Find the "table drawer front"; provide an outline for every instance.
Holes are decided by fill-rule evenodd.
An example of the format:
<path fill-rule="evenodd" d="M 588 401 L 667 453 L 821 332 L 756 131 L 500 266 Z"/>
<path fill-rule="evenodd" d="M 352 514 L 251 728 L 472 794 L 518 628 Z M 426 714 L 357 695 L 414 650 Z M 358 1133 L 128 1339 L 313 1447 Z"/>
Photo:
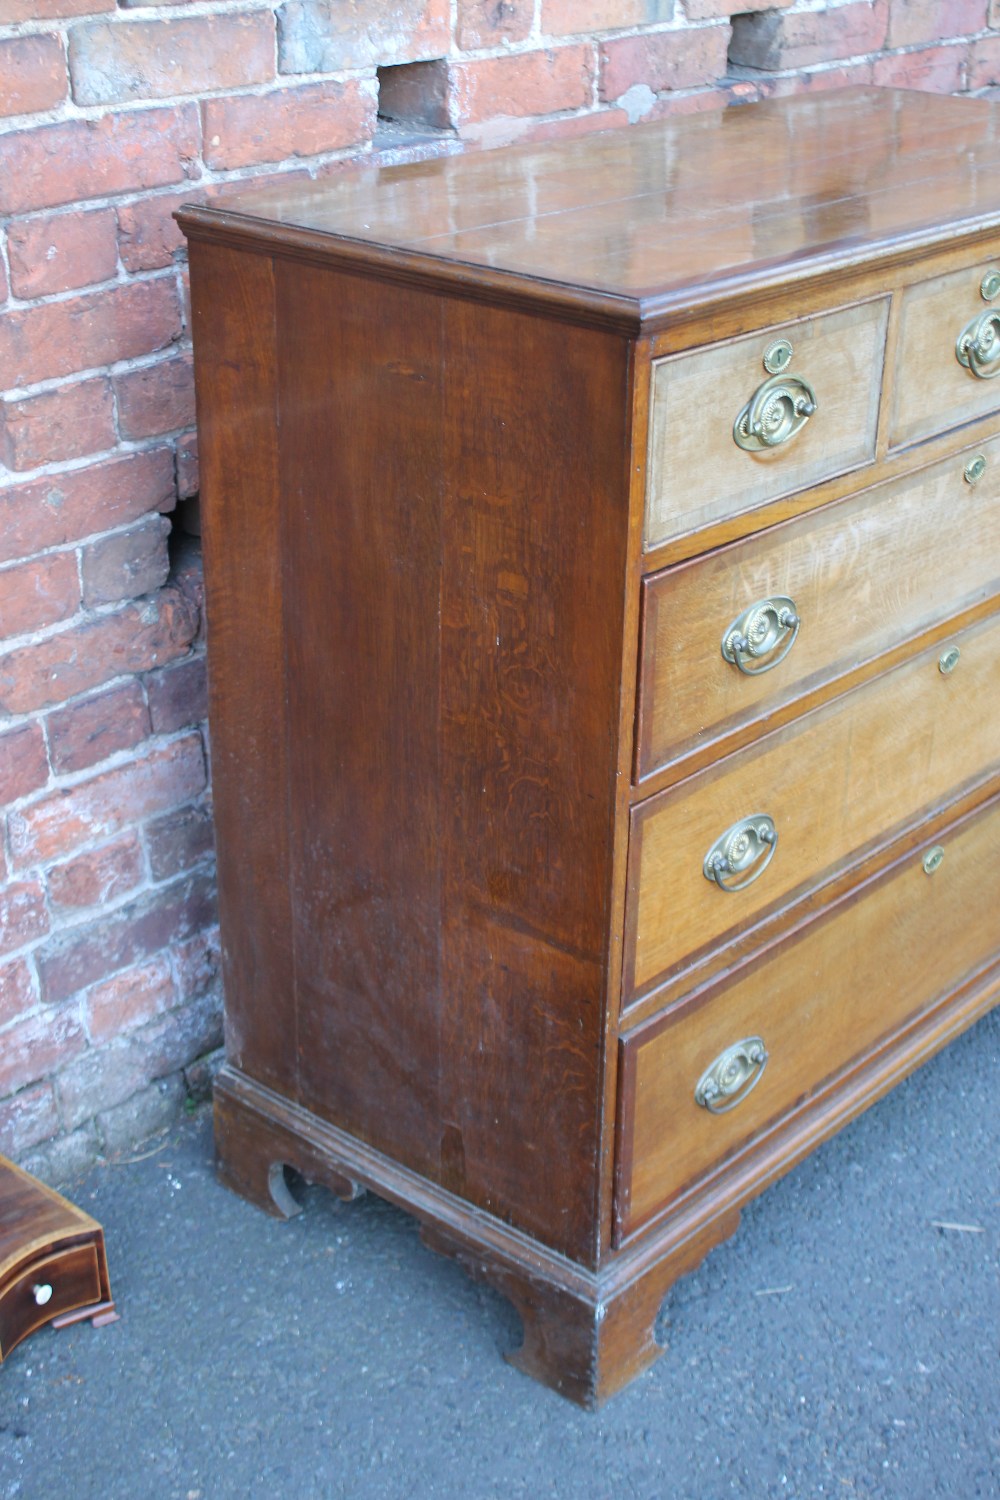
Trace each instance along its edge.
<path fill-rule="evenodd" d="M 890 444 L 895 448 L 1000 410 L 1000 292 L 988 303 L 980 290 L 992 267 L 1000 270 L 1000 255 L 992 261 L 979 262 L 965 270 L 907 288 L 901 293 L 899 332 L 894 363 Z M 973 368 L 959 362 L 955 348 L 962 332 L 978 325 L 986 359 L 972 359 Z"/>
<path fill-rule="evenodd" d="M 652 380 L 645 530 L 646 549 L 688 532 L 874 460 L 888 300 L 882 298 L 654 362 Z M 816 411 L 807 418 L 795 418 L 796 432 L 783 441 L 751 452 L 737 444 L 733 424 L 764 384 L 773 379 L 799 397 L 803 380 L 815 397 Z M 771 377 L 763 358 L 783 339 L 793 350 L 784 372 Z M 766 418 L 767 398 L 756 409 L 770 438 L 780 437 L 787 408 L 779 399 L 770 403 L 777 425 L 771 429 Z"/>
<path fill-rule="evenodd" d="M 855 900 L 845 900 L 782 943 L 771 957 L 746 966 L 712 993 L 651 1021 L 622 1042 L 622 1109 L 617 1197 L 618 1216 L 626 1232 L 637 1227 L 713 1167 L 744 1146 L 848 1064 L 863 1057 L 893 1030 L 942 999 L 996 954 L 1000 941 L 996 850 L 1000 839 L 1000 805 L 996 800 L 960 828 L 939 838 L 940 862 L 926 848 L 908 856 Z M 764 1068 L 750 1060 L 743 1089 L 714 1097 L 715 1114 L 695 1101 L 696 1087 L 715 1062 L 737 1043 L 759 1038 L 767 1054 Z"/>
<path fill-rule="evenodd" d="M 785 705 L 829 679 L 905 642 L 916 633 L 1000 591 L 1000 438 L 913 475 L 908 475 L 644 580 L 639 702 L 638 775 L 642 777 L 751 720 Z M 752 645 L 737 661 L 725 659 L 722 645 L 732 638 L 731 626 L 753 606 L 790 597 L 800 624 L 795 635 L 772 628 L 774 647 L 754 657 Z"/>
<path fill-rule="evenodd" d="M 97 1251 L 92 1242 L 43 1256 L 32 1262 L 0 1292 L 0 1358 L 5 1358 L 18 1343 L 36 1329 L 56 1317 L 100 1301 L 101 1287 Z"/>
<path fill-rule="evenodd" d="M 997 706 L 1000 701 L 1000 616 L 996 615 L 827 704 L 707 770 L 637 806 L 632 813 L 626 977 L 628 991 L 648 988 L 702 949 L 746 927 L 751 920 L 870 848 L 878 847 L 926 810 L 1000 765 Z M 760 869 L 768 852 L 774 854 L 758 877 L 735 894 L 725 891 L 703 873 L 706 858 L 719 837 L 752 815 L 768 815 L 778 832 L 773 850 L 761 849 Z M 958 665 L 946 675 L 939 667 L 943 655 L 957 646 L 961 652 Z M 723 876 L 731 886 L 746 876 Z"/>

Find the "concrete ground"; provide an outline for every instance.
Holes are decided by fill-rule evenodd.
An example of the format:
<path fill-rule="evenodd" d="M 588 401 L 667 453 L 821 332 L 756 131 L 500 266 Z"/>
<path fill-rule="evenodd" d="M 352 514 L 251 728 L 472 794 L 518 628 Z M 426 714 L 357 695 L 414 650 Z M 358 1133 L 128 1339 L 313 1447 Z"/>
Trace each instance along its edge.
<path fill-rule="evenodd" d="M 204 1111 L 127 1160 L 98 1168 L 69 1192 L 104 1224 L 121 1322 L 104 1329 L 44 1330 L 23 1344 L 0 1370 L 0 1500 L 342 1500 L 489 1500 L 493 1497 L 556 1497 L 560 1500 L 710 1500 L 733 1496 L 995 1500 L 1000 1494 L 1000 1175 L 998 1171 L 1000 1018 L 998 1010 L 748 1208 L 740 1232 L 675 1289 L 668 1302 L 670 1350 L 656 1366 L 595 1416 L 584 1413 L 505 1365 L 499 1352 L 517 1341 L 517 1321 L 504 1302 L 422 1247 L 412 1220 L 370 1196 L 350 1206 L 310 1189 L 305 1214 L 286 1224 L 273 1221 L 220 1188 L 213 1178 L 210 1118 Z"/>

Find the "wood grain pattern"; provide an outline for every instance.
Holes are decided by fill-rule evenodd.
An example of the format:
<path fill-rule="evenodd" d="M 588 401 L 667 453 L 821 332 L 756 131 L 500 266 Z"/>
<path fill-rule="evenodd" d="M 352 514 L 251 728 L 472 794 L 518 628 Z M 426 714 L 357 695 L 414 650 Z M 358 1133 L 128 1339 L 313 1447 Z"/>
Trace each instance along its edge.
<path fill-rule="evenodd" d="M 1000 808 L 996 802 L 959 832 L 941 839 L 945 860 L 931 876 L 916 853 L 859 900 L 810 925 L 761 964 L 645 1026 L 623 1043 L 623 1069 L 634 1076 L 628 1115 L 623 1122 L 623 1148 L 632 1167 L 620 1183 L 619 1212 L 625 1230 L 631 1229 L 856 1058 L 862 1057 L 910 1017 L 943 997 L 996 958 L 1000 945 L 996 915 L 997 881 L 989 878 L 1000 825 Z M 770 1056 L 755 1089 L 731 1112 L 716 1116 L 694 1102 L 694 1088 L 705 1069 L 730 1045 L 750 1035 L 762 1036 Z"/>
<path fill-rule="evenodd" d="M 647 482 L 645 535 L 647 551 L 678 534 L 874 461 L 888 300 L 883 298 L 802 321 L 771 326 L 737 341 L 659 361 L 654 366 Z M 741 449 L 733 439 L 733 420 L 769 376 L 763 366 L 763 354 L 778 337 L 786 338 L 795 349 L 787 374 L 805 378 L 815 389 L 818 409 L 799 433 L 782 445 L 756 454 Z"/>
<path fill-rule="evenodd" d="M 751 718 L 764 721 L 778 708 L 905 641 L 935 623 L 1000 593 L 1000 438 L 903 477 L 644 580 L 638 751 L 639 779 L 689 752 L 703 749 Z M 775 596 L 793 597 L 802 625 L 787 658 L 763 674 L 745 675 L 722 656 L 721 643 L 732 622 L 753 603 Z M 988 461 L 985 475 L 974 487 L 963 478 L 966 465 L 979 453 Z"/>

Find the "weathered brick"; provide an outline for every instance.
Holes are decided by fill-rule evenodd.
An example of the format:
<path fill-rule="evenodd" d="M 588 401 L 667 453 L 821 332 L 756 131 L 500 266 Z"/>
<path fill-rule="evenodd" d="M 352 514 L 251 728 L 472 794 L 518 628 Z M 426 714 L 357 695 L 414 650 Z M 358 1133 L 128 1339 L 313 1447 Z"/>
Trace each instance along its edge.
<path fill-rule="evenodd" d="M 843 67 L 826 68 L 794 74 L 789 74 L 767 82 L 767 97 L 783 97 L 813 93 L 820 93 L 839 88 L 871 85 L 873 81 L 874 66 L 871 60 L 852 63 Z"/>
<path fill-rule="evenodd" d="M 463 50 L 492 47 L 508 42 L 524 40 L 530 33 L 534 16 L 534 0 L 458 0 L 456 38 L 458 47 Z"/>
<path fill-rule="evenodd" d="M 890 10 L 887 43 L 888 47 L 903 47 L 966 36 L 981 31 L 986 24 L 987 0 L 890 0 Z"/>
<path fill-rule="evenodd" d="M 67 552 L 49 555 L 0 571 L 0 638 L 10 638 L 70 618 L 76 611 L 80 602 L 80 590 L 75 557 Z"/>
<path fill-rule="evenodd" d="M 543 0 L 541 14 L 541 29 L 543 34 L 554 35 L 578 34 L 584 36 L 597 32 L 663 23 L 674 19 L 675 0 Z"/>
<path fill-rule="evenodd" d="M 159 351 L 177 340 L 181 331 L 181 316 L 174 279 L 165 277 L 155 280 L 116 285 L 77 297 L 6 312 L 0 318 L 0 363 L 11 386 L 21 385 Z"/>
<path fill-rule="evenodd" d="M 114 376 L 114 386 L 118 409 L 119 428 L 122 436 L 131 440 L 161 434 L 191 425 L 195 418 L 193 369 L 190 353 L 155 363 Z"/>
<path fill-rule="evenodd" d="M 212 853 L 214 845 L 212 819 L 204 807 L 186 807 L 167 814 L 148 823 L 145 830 L 151 870 L 154 878 L 158 880 L 169 879 L 189 869 Z"/>
<path fill-rule="evenodd" d="M 105 377 L 71 383 L 23 400 L 5 402 L 3 408 L 3 457 L 9 468 L 18 471 L 40 467 L 47 463 L 75 458 L 111 449 L 117 442 L 111 386 Z"/>
<path fill-rule="evenodd" d="M 6 953 L 37 940 L 49 931 L 50 921 L 41 884 L 36 880 L 9 884 L 0 890 L 0 953 Z"/>
<path fill-rule="evenodd" d="M 180 1000 L 187 1001 L 212 993 L 221 1006 L 221 969 L 220 936 L 218 926 L 212 926 L 197 933 L 191 939 L 176 944 L 172 950 Z"/>
<path fill-rule="evenodd" d="M 225 14 L 120 23 L 103 21 L 77 26 L 70 33 L 69 62 L 73 96 L 77 104 L 90 105 L 171 97 L 266 82 L 274 76 L 274 16 L 269 10 L 258 10 L 245 14 Z"/>
<path fill-rule="evenodd" d="M 193 733 L 77 785 L 54 791 L 9 816 L 9 831 L 15 865 L 22 866 L 51 860 L 93 840 L 109 837 L 121 829 L 193 800 L 204 788 L 206 776 L 201 737 Z"/>
<path fill-rule="evenodd" d="M 121 972 L 94 986 L 85 995 L 83 1012 L 92 1041 L 102 1042 L 132 1030 L 170 1009 L 178 998 L 167 958 L 161 955 L 151 961 Z"/>
<path fill-rule="evenodd" d="M 965 45 L 924 48 L 920 50 L 879 57 L 874 61 L 873 80 L 876 85 L 920 90 L 938 93 L 953 93 L 958 91 L 962 84 L 967 50 Z"/>
<path fill-rule="evenodd" d="M 199 625 L 196 609 L 175 588 L 164 589 L 158 597 L 88 623 L 68 629 L 37 644 L 21 647 L 0 656 L 0 709 L 12 713 L 26 713 L 62 702 L 119 676 L 147 670 L 176 658 L 186 651 Z"/>
<path fill-rule="evenodd" d="M 0 4 L 0 23 L 5 25 L 25 21 L 35 22 L 115 10 L 115 0 L 3 0 Z"/>
<path fill-rule="evenodd" d="M 685 15 L 692 21 L 727 19 L 738 13 L 743 14 L 767 10 L 778 10 L 792 6 L 797 0 L 684 0 Z"/>
<path fill-rule="evenodd" d="M 152 593 L 165 582 L 169 572 L 167 542 L 171 524 L 161 515 L 145 519 L 129 530 L 115 533 L 84 548 L 81 557 L 84 603 L 89 606 L 111 603 Z"/>
<path fill-rule="evenodd" d="M 176 448 L 176 468 L 178 496 L 183 499 L 192 497 L 198 494 L 200 481 L 199 476 L 197 434 L 193 432 L 178 440 Z"/>
<path fill-rule="evenodd" d="M 170 944 L 184 941 L 215 919 L 214 881 L 204 873 L 161 887 L 104 918 L 50 940 L 36 952 L 43 1001 L 54 1003 L 121 970 L 155 955 Z"/>
<path fill-rule="evenodd" d="M 38 722 L 28 722 L 0 735 L 0 805 L 5 805 L 29 794 L 44 785 L 48 778 L 48 765 L 43 735 Z"/>
<path fill-rule="evenodd" d="M 60 773 L 79 771 L 119 751 L 132 748 L 150 734 L 150 718 L 142 690 L 137 680 L 131 679 L 93 696 L 78 700 L 50 714 L 46 724 L 53 770 Z"/>
<path fill-rule="evenodd" d="M 194 103 L 178 107 L 116 112 L 95 120 L 78 120 L 12 132 L 0 138 L 0 214 L 15 214 L 112 194 L 174 184 L 196 174 L 199 145 L 199 116 Z"/>
<path fill-rule="evenodd" d="M 967 83 L 968 88 L 975 90 L 994 86 L 1000 83 L 1000 37 L 996 38 L 987 38 L 971 44 L 969 60 Z"/>
<path fill-rule="evenodd" d="M 205 655 L 195 655 L 149 675 L 146 684 L 152 726 L 155 733 L 169 733 L 198 724 L 206 718 L 208 709 L 206 663 Z"/>
<path fill-rule="evenodd" d="M 130 1150 L 148 1140 L 175 1122 L 180 1115 L 186 1096 L 183 1077 L 179 1071 L 170 1077 L 160 1078 L 114 1108 L 99 1112 L 97 1116 L 97 1125 L 108 1153 L 113 1153 Z"/>
<path fill-rule="evenodd" d="M 61 102 L 67 95 L 66 63 L 61 39 L 58 35 L 36 33 L 0 41 L 0 116 L 12 116 L 49 110 Z"/>
<path fill-rule="evenodd" d="M 172 509 L 175 502 L 173 453 L 168 446 L 139 453 L 123 455 L 86 468 L 0 490 L 0 561 L 12 560 L 124 524 L 152 511 Z"/>
<path fill-rule="evenodd" d="M 619 98 L 635 85 L 647 85 L 655 94 L 668 90 L 687 89 L 718 80 L 727 72 L 728 25 L 702 27 L 689 31 L 674 31 L 609 40 L 602 45 L 600 53 L 600 97 L 608 101 Z"/>
<path fill-rule="evenodd" d="M 278 89 L 265 94 L 230 96 L 206 100 L 202 104 L 205 162 L 212 169 L 228 169 L 324 153 L 371 139 L 375 120 L 375 100 L 372 93 L 355 80 L 343 83 L 318 83 Z"/>
<path fill-rule="evenodd" d="M 387 119 L 406 122 L 415 122 L 441 129 L 448 128 L 451 123 L 451 80 L 448 62 L 443 60 L 416 62 L 397 66 L 386 71 L 381 83 L 379 95 L 379 112 Z"/>
<path fill-rule="evenodd" d="M 114 277 L 117 269 L 117 241 L 115 212 L 108 207 L 85 212 L 73 211 L 12 222 L 7 232 L 12 288 L 17 296 L 27 300 L 100 282 Z"/>
<path fill-rule="evenodd" d="M 0 257 L 0 303 L 6 302 L 9 296 L 9 291 L 6 268 Z"/>
<path fill-rule="evenodd" d="M 988 16 L 988 23 L 990 27 L 1000 29 L 1000 0 L 990 0 L 990 4 Z"/>
<path fill-rule="evenodd" d="M 885 44 L 888 27 L 888 0 L 856 0 L 843 6 L 797 14 L 767 11 L 756 14 L 738 14 L 734 16 L 729 55 L 732 63 L 767 71 L 805 67 L 812 64 L 868 54 L 880 50 Z"/>
<path fill-rule="evenodd" d="M 119 247 L 122 263 L 127 271 L 152 270 L 170 265 L 185 245 L 184 237 L 172 215 L 182 204 L 202 202 L 204 195 L 201 191 L 192 191 L 163 194 L 138 200 L 118 207 Z"/>
<path fill-rule="evenodd" d="M 451 107 L 453 124 L 475 123 L 498 117 L 522 117 L 584 107 L 590 103 L 593 77 L 593 48 L 588 45 L 569 45 L 555 49 L 530 52 L 503 57 L 454 63 L 451 68 L 452 100 Z"/>
<path fill-rule="evenodd" d="M 87 1038 L 74 1006 L 32 1014 L 6 1030 L 3 1035 L 3 1045 L 0 1049 L 0 1097 L 47 1077 L 76 1057 L 86 1048 Z"/>
<path fill-rule="evenodd" d="M 630 122 L 625 110 L 614 108 L 606 108 L 579 115 L 572 115 L 534 123 L 523 133 L 517 135 L 518 142 L 529 142 L 568 138 L 610 129 L 625 128 Z"/>
<path fill-rule="evenodd" d="M 48 892 L 54 910 L 77 910 L 109 903 L 137 888 L 144 878 L 144 866 L 141 846 L 135 830 L 131 830 L 97 850 L 89 850 L 67 861 L 51 867 L 46 873 Z"/>
<path fill-rule="evenodd" d="M 365 0 L 363 23 L 355 4 L 331 4 L 329 0 L 291 0 L 278 9 L 279 71 L 285 74 L 316 73 L 376 67 L 447 55 L 450 45 L 450 0 Z"/>
<path fill-rule="evenodd" d="M 73 1184 L 101 1158 L 101 1144 L 94 1122 L 88 1121 L 83 1127 L 53 1139 L 28 1152 L 21 1163 L 26 1171 L 39 1180 L 57 1188 Z"/>
<path fill-rule="evenodd" d="M 15 1161 L 20 1161 L 28 1150 L 51 1138 L 59 1128 L 59 1118 L 51 1083 L 37 1083 L 0 1102 L 0 1153 Z"/>
<path fill-rule="evenodd" d="M 222 1019 L 220 997 L 216 988 L 208 987 L 184 1004 L 180 1005 L 147 1025 L 135 1037 L 135 1044 L 141 1047 L 145 1064 L 151 1076 L 157 1078 L 180 1069 L 194 1057 L 202 1056 L 222 1043 Z"/>
<path fill-rule="evenodd" d="M 5 1026 L 35 1006 L 37 1000 L 32 973 L 25 959 L 19 958 L 0 966 L 0 1026 Z"/>

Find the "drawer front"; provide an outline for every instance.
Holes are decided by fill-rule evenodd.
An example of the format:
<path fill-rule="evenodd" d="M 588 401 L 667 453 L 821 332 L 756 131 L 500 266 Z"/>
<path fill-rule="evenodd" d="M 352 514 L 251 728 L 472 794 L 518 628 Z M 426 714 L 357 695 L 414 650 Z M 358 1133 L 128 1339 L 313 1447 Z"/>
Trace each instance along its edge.
<path fill-rule="evenodd" d="M 622 1043 L 622 1114 L 617 1195 L 618 1216 L 627 1233 L 740 1148 L 910 1018 L 920 1014 L 993 959 L 1000 945 L 997 911 L 1000 894 L 996 851 L 1000 837 L 1000 805 L 995 801 L 958 830 L 940 837 L 943 858 L 930 875 L 923 866 L 936 862 L 925 849 L 909 856 L 856 899 L 843 901 L 782 943 L 769 959 L 748 965 L 711 993 L 646 1024 Z M 759 1038 L 766 1052 L 766 1064 L 736 1062 L 734 1093 L 717 1093 L 713 1105 L 733 1104 L 728 1111 L 714 1113 L 694 1100 L 698 1082 L 735 1044 Z"/>
<path fill-rule="evenodd" d="M 20 1341 L 36 1329 L 56 1317 L 100 1301 L 101 1291 L 97 1251 L 92 1242 L 45 1256 L 33 1262 L 0 1292 L 0 1358 L 5 1358 Z"/>
<path fill-rule="evenodd" d="M 983 261 L 965 270 L 910 287 L 901 292 L 899 332 L 894 363 L 890 446 L 897 447 L 979 418 L 1000 409 L 1000 293 L 989 303 L 982 296 L 981 283 L 992 267 L 1000 271 L 1000 255 L 991 262 Z M 977 363 L 980 374 L 962 364 L 956 356 L 956 345 L 962 332 L 978 321 L 987 345 L 993 332 L 992 355 Z"/>
<path fill-rule="evenodd" d="M 883 298 L 657 361 L 653 366 L 644 542 L 649 549 L 677 536 L 874 460 L 888 302 Z M 734 422 L 764 384 L 773 378 L 781 383 L 804 380 L 815 397 L 816 411 L 786 440 L 748 452 L 734 438 Z M 771 377 L 763 363 L 766 354 L 782 339 L 793 348 L 785 373 Z M 780 421 L 771 438 L 785 431 Z M 789 386 L 797 400 L 801 387 Z"/>
<path fill-rule="evenodd" d="M 914 475 L 909 475 L 644 580 L 639 703 L 638 773 L 641 777 L 750 720 L 774 710 L 829 679 L 906 641 L 914 634 L 1000 591 L 1000 438 Z M 752 634 L 754 619 L 761 620 L 761 652 L 755 644 L 725 659 L 723 649 L 739 619 Z M 790 598 L 799 627 L 779 626 L 780 608 L 767 603 Z M 981 477 L 975 460 L 986 460 Z"/>
<path fill-rule="evenodd" d="M 752 919 L 868 848 L 876 847 L 959 788 L 1000 767 L 1000 616 L 994 616 L 827 704 L 711 768 L 635 807 L 632 816 L 627 943 L 634 990 L 646 988 L 703 948 L 747 926 Z M 761 868 L 758 878 L 733 894 L 702 873 L 706 856 L 721 835 L 754 814 L 772 818 L 778 841 L 742 874 L 722 877 L 732 885 Z M 962 655 L 948 674 L 939 669 L 945 652 L 956 647 Z"/>

